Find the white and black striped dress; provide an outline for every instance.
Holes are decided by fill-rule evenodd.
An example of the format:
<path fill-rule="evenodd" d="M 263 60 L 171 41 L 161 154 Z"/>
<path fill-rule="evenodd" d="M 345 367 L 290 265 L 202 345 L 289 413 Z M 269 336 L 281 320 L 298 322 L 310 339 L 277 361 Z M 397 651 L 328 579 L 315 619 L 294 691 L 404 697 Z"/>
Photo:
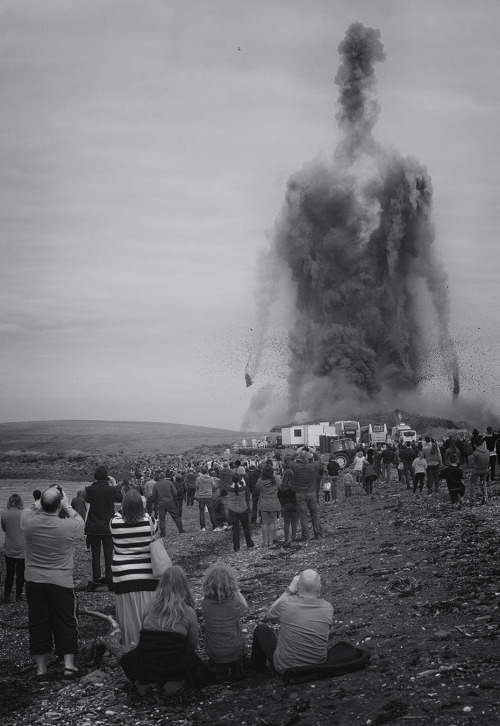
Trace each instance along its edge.
<path fill-rule="evenodd" d="M 158 525 L 155 519 L 146 514 L 141 522 L 133 524 L 127 524 L 123 519 L 121 513 L 117 513 L 110 521 L 110 525 L 114 548 L 112 567 L 114 588 L 117 595 L 133 592 L 144 591 L 154 591 L 159 581 L 153 576 L 149 545 L 152 539 L 152 528 L 156 537 Z"/>

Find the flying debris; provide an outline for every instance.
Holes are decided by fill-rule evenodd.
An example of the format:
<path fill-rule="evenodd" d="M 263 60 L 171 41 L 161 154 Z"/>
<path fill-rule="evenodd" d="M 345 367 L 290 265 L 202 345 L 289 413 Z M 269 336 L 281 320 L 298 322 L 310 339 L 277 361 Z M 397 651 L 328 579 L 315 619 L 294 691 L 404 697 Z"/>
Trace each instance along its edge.
<path fill-rule="evenodd" d="M 246 386 L 247 388 L 253 385 L 253 381 L 249 374 L 247 373 L 245 373 L 245 378 Z"/>
<path fill-rule="evenodd" d="M 335 80 L 339 90 L 337 119 L 341 137 L 330 163 L 311 162 L 292 175 L 288 181 L 283 208 L 277 220 L 269 256 L 277 287 L 287 274 L 294 287 L 289 334 L 288 415 L 315 418 L 338 401 L 369 402 L 382 395 L 417 392 L 419 382 L 426 378 L 425 340 L 433 330 L 439 358 L 449 378 L 451 392 L 456 399 L 460 390 L 457 354 L 449 332 L 450 304 L 445 270 L 434 251 L 434 228 L 431 220 L 432 184 L 426 169 L 415 158 L 403 156 L 376 141 L 372 134 L 380 109 L 375 93 L 376 81 L 373 65 L 386 59 L 379 31 L 353 22 L 339 46 L 341 61 Z M 257 371 L 264 342 L 263 336 L 253 355 L 252 376 Z M 246 417 L 255 412 L 262 416 L 262 400 L 254 398 Z M 270 287 L 268 274 L 262 287 L 261 299 Z M 269 307 L 260 310 L 259 318 L 269 314 Z M 427 303 L 430 315 L 421 313 Z"/>

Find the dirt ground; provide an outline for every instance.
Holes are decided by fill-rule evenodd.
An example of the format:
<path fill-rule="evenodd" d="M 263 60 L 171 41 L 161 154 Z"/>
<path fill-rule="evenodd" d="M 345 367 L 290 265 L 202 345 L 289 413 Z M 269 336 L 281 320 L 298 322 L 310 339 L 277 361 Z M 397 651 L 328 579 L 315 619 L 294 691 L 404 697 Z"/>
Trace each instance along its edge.
<path fill-rule="evenodd" d="M 322 573 L 323 596 L 333 604 L 336 617 L 334 642 L 347 641 L 371 650 L 371 661 L 368 669 L 341 677 L 288 686 L 275 674 L 249 672 L 245 681 L 235 684 L 226 682 L 164 700 L 159 692 L 142 700 L 110 656 L 101 657 L 95 648 L 96 636 L 106 631 L 106 622 L 87 616 L 80 617 L 82 651 L 77 660 L 89 673 L 76 683 L 61 681 L 61 666 L 53 663 L 54 680 L 47 684 L 35 683 L 28 649 L 25 602 L 0 607 L 0 712 L 3 726 L 22 724 L 65 724 L 88 726 L 103 724 L 166 724 L 192 726 L 199 724 L 253 726 L 384 724 L 490 725 L 500 723 L 500 659 L 499 636 L 500 570 L 499 485 L 491 486 L 488 506 L 453 510 L 445 489 L 436 496 L 414 495 L 393 480 L 390 484 L 378 484 L 372 497 L 356 491 L 351 499 L 328 505 L 321 502 L 321 517 L 326 533 L 323 540 L 294 544 L 289 550 L 278 544 L 271 549 L 232 552 L 230 532 L 202 533 L 198 529 L 196 508 L 189 508 L 185 516 L 186 535 L 177 534 L 171 521 L 167 528 L 167 547 L 174 562 L 184 567 L 200 604 L 200 577 L 208 565 L 221 558 L 235 567 L 250 610 L 243 624 L 250 647 L 252 631 L 264 612 L 298 572 L 310 566 Z M 114 601 L 112 593 L 78 591 L 79 607 L 114 615 Z M 76 553 L 77 588 L 83 588 L 90 576 L 90 557 L 83 543 Z M 253 536 L 258 545 L 261 541 L 257 526 Z M 1 500 L 7 499 L 0 481 Z"/>

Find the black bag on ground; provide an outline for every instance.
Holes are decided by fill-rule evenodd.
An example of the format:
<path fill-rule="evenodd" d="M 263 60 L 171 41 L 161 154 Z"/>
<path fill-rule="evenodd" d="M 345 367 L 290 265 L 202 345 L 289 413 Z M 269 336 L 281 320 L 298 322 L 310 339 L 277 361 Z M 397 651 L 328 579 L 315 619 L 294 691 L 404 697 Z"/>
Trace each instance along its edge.
<path fill-rule="evenodd" d="M 323 664 L 302 666 L 286 670 L 283 674 L 283 677 L 286 685 L 303 683 L 308 681 L 341 676 L 366 668 L 369 663 L 371 656 L 369 652 L 346 642 L 340 642 L 333 646 L 328 652 L 327 659 Z"/>

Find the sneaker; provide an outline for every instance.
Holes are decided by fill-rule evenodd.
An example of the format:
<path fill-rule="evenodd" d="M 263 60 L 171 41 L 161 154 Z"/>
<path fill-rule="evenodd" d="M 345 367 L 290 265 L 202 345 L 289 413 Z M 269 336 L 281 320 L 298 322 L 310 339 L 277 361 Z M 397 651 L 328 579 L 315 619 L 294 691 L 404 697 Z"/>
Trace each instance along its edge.
<path fill-rule="evenodd" d="M 212 530 L 212 531 L 217 532 L 223 531 L 223 528 L 221 527 L 217 527 Z"/>
<path fill-rule="evenodd" d="M 199 531 L 205 532 L 206 530 L 206 528 L 204 527 Z"/>

